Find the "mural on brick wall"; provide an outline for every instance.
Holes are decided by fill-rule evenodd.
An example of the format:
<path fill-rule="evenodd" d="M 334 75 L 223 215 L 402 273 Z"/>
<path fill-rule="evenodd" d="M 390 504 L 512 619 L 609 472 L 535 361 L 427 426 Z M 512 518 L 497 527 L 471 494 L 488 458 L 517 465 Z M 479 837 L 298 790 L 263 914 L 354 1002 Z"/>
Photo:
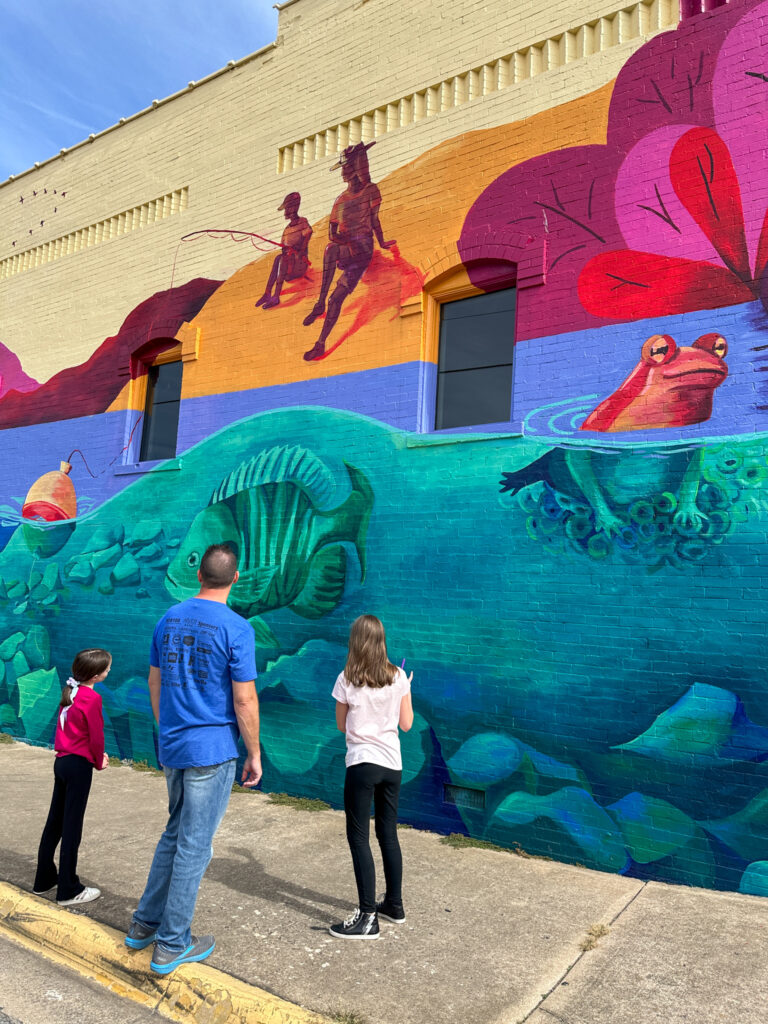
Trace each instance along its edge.
<path fill-rule="evenodd" d="M 459 248 L 467 251 L 480 230 L 510 224 L 547 237 L 546 287 L 526 292 L 526 310 L 519 323 L 521 418 L 529 417 L 527 432 L 558 434 L 564 430 L 607 431 L 651 430 L 707 423 L 698 433 L 709 436 L 768 427 L 763 369 L 767 320 L 765 308 L 768 256 L 768 221 L 764 188 L 768 126 L 760 48 L 754 46 L 766 17 L 765 5 L 735 4 L 703 24 L 688 25 L 652 40 L 629 60 L 618 77 L 611 101 L 606 144 L 561 149 L 509 169 L 484 191 L 468 214 Z M 581 344 L 555 394 L 525 385 L 537 376 L 527 360 L 527 349 L 538 354 L 542 335 L 565 352 L 577 347 L 576 331 Z M 469 266 L 470 276 L 481 288 L 488 283 L 488 269 Z"/>
<path fill-rule="evenodd" d="M 299 215 L 301 193 L 289 192 L 278 207 L 288 222 L 278 242 L 249 232 L 214 229 L 194 232 L 181 238 L 183 242 L 204 236 L 242 241 L 250 237 L 258 249 L 261 241 L 280 249 L 270 261 L 270 267 L 264 290 L 254 305 L 263 310 L 288 309 L 293 327 L 300 312 L 293 308 L 310 300 L 313 304 L 298 323 L 307 328 L 318 322 L 318 338 L 303 354 L 304 362 L 322 362 L 360 330 L 385 316 L 391 321 L 397 317 L 402 303 L 420 293 L 424 277 L 418 268 L 404 258 L 395 240 L 385 238 L 380 218 L 383 194 L 371 177 L 368 152 L 376 142 L 352 143 L 343 149 L 337 162 L 330 167 L 331 172 L 340 171 L 345 188 L 335 199 L 327 223 L 327 236 L 317 277 L 310 258 L 309 245 L 315 231 L 308 219 Z M 241 272 L 249 277 L 253 274 L 259 279 L 264 267 L 258 263 Z M 345 306 L 352 317 L 343 317 L 344 328 L 335 331 Z M 349 301 L 354 292 L 358 298 Z"/>
<path fill-rule="evenodd" d="M 732 483 L 741 495 L 738 516 L 707 508 L 711 531 L 675 532 L 670 467 L 662 468 L 642 447 L 627 454 L 634 488 L 657 496 L 658 509 L 641 498 L 633 507 L 637 541 L 620 532 L 614 550 L 598 550 L 584 499 L 551 488 L 548 498 L 498 501 L 495 480 L 556 479 L 573 453 L 534 441 L 485 440 L 472 446 L 412 447 L 399 431 L 349 413 L 306 409 L 272 412 L 239 422 L 185 453 L 184 486 L 170 473 L 149 473 L 78 522 L 62 547 L 51 557 L 29 535 L 58 525 L 33 522 L 16 531 L 0 556 L 0 721 L 4 729 L 37 743 L 49 743 L 72 646 L 109 642 L 117 666 L 102 688 L 110 754 L 156 762 L 155 741 L 146 682 L 148 637 L 169 602 L 191 594 L 200 552 L 210 540 L 225 538 L 238 548 L 243 576 L 232 603 L 256 628 L 267 786 L 337 801 L 342 789 L 344 742 L 335 727 L 328 690 L 343 660 L 349 620 L 371 610 L 387 622 L 392 655 L 415 669 L 416 728 L 404 738 L 404 819 L 639 877 L 737 888 L 748 870 L 749 891 L 763 884 L 768 836 L 764 807 L 768 794 L 768 699 L 764 683 L 764 615 L 753 595 L 761 570 L 752 562 L 755 534 L 768 530 L 766 454 L 747 441 L 701 448 L 698 472 L 720 494 Z M 443 801 L 445 783 L 458 787 L 458 807 Z M 652 539 L 643 528 L 668 521 L 667 533 Z M 551 644 L 552 621 L 558 622 L 559 642 Z"/>
<path fill-rule="evenodd" d="M 117 397 L 126 384 L 125 377 L 136 377 L 146 373 L 148 364 L 154 357 L 175 344 L 173 338 L 181 326 L 195 316 L 220 285 L 220 281 L 197 278 L 177 287 L 158 292 L 129 312 L 115 336 L 106 338 L 86 362 L 60 371 L 41 384 L 24 374 L 15 355 L 0 344 L 0 424 L 3 429 L 33 423 L 57 422 L 75 416 L 89 416 L 104 412 Z M 162 340 L 152 345 L 153 334 L 162 336 Z"/>
<path fill-rule="evenodd" d="M 648 42 L 626 65 L 613 88 L 606 143 L 541 153 L 538 140 L 551 115 L 450 143 L 388 178 L 386 225 L 410 254 L 431 219 L 448 238 L 452 215 L 470 280 L 481 290 L 497 283 L 494 261 L 474 261 L 477 239 L 507 230 L 545 242 L 546 281 L 519 289 L 513 418 L 523 437 L 480 436 L 432 446 L 386 418 L 412 384 L 402 361 L 384 378 L 385 358 L 403 360 L 391 321 L 422 288 L 423 272 L 404 259 L 379 220 L 381 192 L 370 178 L 366 145 L 349 146 L 339 162 L 346 186 L 327 224 L 299 216 L 301 197 L 289 191 L 280 207 L 287 224 L 278 249 L 220 282 L 199 279 L 149 298 L 111 341 L 131 353 L 161 316 L 167 328 L 204 333 L 199 364 L 185 363 L 181 469 L 156 468 L 95 499 L 97 479 L 69 491 L 67 466 L 34 471 L 0 509 L 0 728 L 34 743 L 51 743 L 62 679 L 75 648 L 108 645 L 115 668 L 102 686 L 109 753 L 156 763 L 156 742 L 146 683 L 148 645 L 154 623 L 172 602 L 192 594 L 201 551 L 212 541 L 228 540 L 238 551 L 242 576 L 232 605 L 252 623 L 257 641 L 266 787 L 339 801 L 345 745 L 335 726 L 329 688 L 345 657 L 349 622 L 363 611 L 378 614 L 387 625 L 391 654 L 414 670 L 415 728 L 404 737 L 403 820 L 632 876 L 768 894 L 768 713 L 761 586 L 768 547 L 768 483 L 765 276 L 768 259 L 764 182 L 768 135 L 762 63 L 768 4 L 734 4 Z M 85 422 L 109 406 L 128 438 L 137 417 L 121 390 L 88 391 L 82 369 L 37 387 L 1 348 L 2 363 L 22 386 L 0 397 L 3 425 L 49 421 L 61 459 L 75 448 L 75 426 L 55 427 L 75 399 Z M 254 416 L 258 391 L 233 392 L 232 358 L 255 374 L 275 373 L 259 386 L 273 408 Z M 421 211 L 410 199 L 429 175 L 442 201 Z M 528 131 L 536 157 L 504 162 L 504 152 Z M 468 194 L 462 159 L 487 185 Z M 377 418 L 362 415 L 375 388 Z M 335 363 L 321 361 L 354 335 Z M 319 335 L 301 359 L 308 329 Z M 553 116 L 551 138 L 564 137 Z"/>

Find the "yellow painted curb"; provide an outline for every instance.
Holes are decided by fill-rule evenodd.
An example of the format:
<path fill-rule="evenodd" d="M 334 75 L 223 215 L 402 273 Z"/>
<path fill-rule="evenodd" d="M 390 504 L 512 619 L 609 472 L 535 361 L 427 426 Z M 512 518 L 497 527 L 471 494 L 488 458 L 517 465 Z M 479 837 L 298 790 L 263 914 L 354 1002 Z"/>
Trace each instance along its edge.
<path fill-rule="evenodd" d="M 186 1024 L 330 1024 L 327 1018 L 302 1008 L 203 964 L 184 965 L 166 977 L 153 974 L 149 969 L 150 949 L 134 953 L 125 947 L 123 934 L 84 915 L 73 913 L 27 893 L 9 884 L 0 882 L 0 934 L 59 963 L 70 967 L 104 985 L 117 994 L 149 1007 L 168 1019 Z"/>

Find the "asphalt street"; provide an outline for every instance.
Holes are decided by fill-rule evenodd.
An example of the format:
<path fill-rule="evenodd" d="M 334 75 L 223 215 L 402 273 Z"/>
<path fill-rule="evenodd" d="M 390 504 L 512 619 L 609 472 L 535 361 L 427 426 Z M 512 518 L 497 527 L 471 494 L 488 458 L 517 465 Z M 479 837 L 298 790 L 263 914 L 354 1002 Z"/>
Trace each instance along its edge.
<path fill-rule="evenodd" d="M 0 937 L 0 1024 L 143 1024 L 156 1023 L 161 1019 L 150 1010 L 118 996 L 90 980 L 12 942 Z"/>

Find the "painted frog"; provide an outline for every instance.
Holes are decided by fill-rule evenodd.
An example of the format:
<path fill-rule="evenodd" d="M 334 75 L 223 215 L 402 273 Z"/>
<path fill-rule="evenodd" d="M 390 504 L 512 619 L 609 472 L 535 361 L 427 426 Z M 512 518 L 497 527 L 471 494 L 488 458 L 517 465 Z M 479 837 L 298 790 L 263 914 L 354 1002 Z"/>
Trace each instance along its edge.
<path fill-rule="evenodd" d="M 587 447 L 551 449 L 526 467 L 515 472 L 503 472 L 500 484 L 501 493 L 514 494 L 540 481 L 593 511 L 596 531 L 610 536 L 621 533 L 626 525 L 626 511 L 636 500 L 647 500 L 654 494 L 669 492 L 675 496 L 677 507 L 672 520 L 678 528 L 701 530 L 708 517 L 698 508 L 697 499 L 701 478 L 702 448 L 655 449 L 644 444 L 641 448 L 628 447 L 611 451 L 591 450 Z"/>
<path fill-rule="evenodd" d="M 726 378 L 728 371 L 724 359 L 727 354 L 727 341 L 716 332 L 700 336 L 691 346 L 678 346 L 670 335 L 654 335 L 647 339 L 642 348 L 640 362 L 612 395 L 603 401 L 582 423 L 580 430 L 611 432 L 686 426 L 706 421 L 711 416 L 714 391 Z"/>

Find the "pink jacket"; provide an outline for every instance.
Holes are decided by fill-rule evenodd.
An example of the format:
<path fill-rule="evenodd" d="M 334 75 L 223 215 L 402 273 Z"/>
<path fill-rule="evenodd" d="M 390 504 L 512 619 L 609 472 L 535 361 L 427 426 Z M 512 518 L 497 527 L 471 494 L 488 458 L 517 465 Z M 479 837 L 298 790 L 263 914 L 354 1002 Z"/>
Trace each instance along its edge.
<path fill-rule="evenodd" d="M 101 697 L 90 687 L 80 685 L 73 704 L 68 707 L 64 727 L 61 726 L 61 708 L 57 725 L 54 744 L 56 756 L 75 754 L 82 756 L 93 763 L 97 770 L 102 770 L 104 750 L 104 728 Z"/>

